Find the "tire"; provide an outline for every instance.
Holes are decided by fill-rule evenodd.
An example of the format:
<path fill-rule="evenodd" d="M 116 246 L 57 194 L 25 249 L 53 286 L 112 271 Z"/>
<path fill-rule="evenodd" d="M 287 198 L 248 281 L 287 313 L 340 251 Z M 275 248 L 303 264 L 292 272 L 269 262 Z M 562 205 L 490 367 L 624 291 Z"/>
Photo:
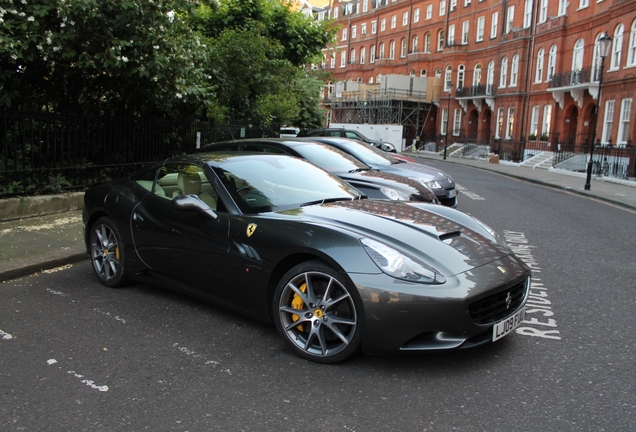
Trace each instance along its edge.
<path fill-rule="evenodd" d="M 357 291 L 336 271 L 320 261 L 309 261 L 295 266 L 283 276 L 276 289 L 273 302 L 273 319 L 278 332 L 296 355 L 311 361 L 326 364 L 332 364 L 342 361 L 356 353 L 360 347 L 362 331 L 360 324 L 362 308 Z"/>
<path fill-rule="evenodd" d="M 108 217 L 102 217 L 96 221 L 91 230 L 90 239 L 90 257 L 93 269 L 101 283 L 106 286 L 114 288 L 120 287 L 127 284 L 126 269 L 124 251 L 124 246 L 122 238 L 114 224 Z"/>

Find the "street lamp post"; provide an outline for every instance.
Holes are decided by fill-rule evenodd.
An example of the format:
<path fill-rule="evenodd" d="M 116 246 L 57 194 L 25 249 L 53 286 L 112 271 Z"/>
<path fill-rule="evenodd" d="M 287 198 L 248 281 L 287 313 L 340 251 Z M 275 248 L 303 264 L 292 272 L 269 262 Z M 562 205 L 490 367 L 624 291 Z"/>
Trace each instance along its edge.
<path fill-rule="evenodd" d="M 596 137 L 597 128 L 599 107 L 601 102 L 601 94 L 603 79 L 605 59 L 608 56 L 611 46 L 612 39 L 606 31 L 598 40 L 599 57 L 601 58 L 601 62 L 598 79 L 598 88 L 597 103 L 595 107 L 595 118 L 592 135 L 589 146 L 589 156 L 586 173 L 586 182 L 584 186 L 584 190 L 591 190 L 591 181 L 593 158 L 592 159 Z"/>
<path fill-rule="evenodd" d="M 449 131 L 450 109 L 450 105 L 452 89 L 452 82 L 450 81 L 446 81 L 446 86 L 449 92 L 448 96 L 447 115 L 445 131 L 445 141 L 443 159 L 446 160 L 447 158 L 447 151 L 448 139 Z"/>

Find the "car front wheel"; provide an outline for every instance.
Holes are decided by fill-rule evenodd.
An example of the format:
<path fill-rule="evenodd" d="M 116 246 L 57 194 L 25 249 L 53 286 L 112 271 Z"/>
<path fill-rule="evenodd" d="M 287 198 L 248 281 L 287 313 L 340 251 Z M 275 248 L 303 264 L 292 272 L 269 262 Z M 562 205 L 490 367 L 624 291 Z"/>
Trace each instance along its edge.
<path fill-rule="evenodd" d="M 310 261 L 295 266 L 282 278 L 277 287 L 274 298 L 274 322 L 279 333 L 296 354 L 311 361 L 328 364 L 337 363 L 349 357 L 359 350 L 362 330 L 359 324 L 361 310 L 359 298 L 355 289 L 350 287 L 343 277 L 330 267 L 319 261 Z"/>
<path fill-rule="evenodd" d="M 124 250 L 120 234 L 111 220 L 105 216 L 96 221 L 92 229 L 90 237 L 90 256 L 93 268 L 101 283 L 109 287 L 119 287 L 124 285 L 127 281 L 125 270 Z"/>

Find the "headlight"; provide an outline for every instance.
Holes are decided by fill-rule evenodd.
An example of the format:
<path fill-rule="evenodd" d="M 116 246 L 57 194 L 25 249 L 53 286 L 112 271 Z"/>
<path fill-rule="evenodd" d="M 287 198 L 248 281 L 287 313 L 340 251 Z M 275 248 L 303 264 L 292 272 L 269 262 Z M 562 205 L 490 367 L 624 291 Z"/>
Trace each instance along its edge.
<path fill-rule="evenodd" d="M 380 190 L 388 199 L 393 200 L 408 200 L 404 196 L 393 189 L 385 187 L 381 187 Z"/>
<path fill-rule="evenodd" d="M 414 180 L 430 189 L 441 189 L 443 188 L 440 183 L 434 180 L 429 180 L 419 177 L 413 177 L 410 179 Z"/>
<path fill-rule="evenodd" d="M 417 262 L 394 249 L 380 242 L 367 238 L 362 238 L 360 241 L 371 258 L 382 271 L 391 276 L 400 279 L 413 282 L 432 284 L 440 284 L 445 283 L 445 277 L 435 270 L 429 267 Z"/>

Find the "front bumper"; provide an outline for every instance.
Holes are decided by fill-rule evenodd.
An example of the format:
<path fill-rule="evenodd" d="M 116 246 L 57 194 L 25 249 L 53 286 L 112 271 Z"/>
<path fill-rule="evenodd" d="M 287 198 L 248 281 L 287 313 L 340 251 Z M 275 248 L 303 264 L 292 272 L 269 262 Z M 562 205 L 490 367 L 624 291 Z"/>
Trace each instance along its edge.
<path fill-rule="evenodd" d="M 482 344 L 492 340 L 492 329 L 495 322 L 512 315 L 525 305 L 529 289 L 530 271 L 517 257 L 512 255 L 462 274 L 446 278 L 447 282 L 442 285 L 424 285 L 398 280 L 387 275 L 350 275 L 362 298 L 364 307 L 364 332 L 362 346 L 363 352 L 378 353 L 402 351 L 418 351 L 465 348 Z M 475 318 L 474 305 L 505 296 L 515 288 L 518 297 L 509 308 L 491 319 Z"/>

